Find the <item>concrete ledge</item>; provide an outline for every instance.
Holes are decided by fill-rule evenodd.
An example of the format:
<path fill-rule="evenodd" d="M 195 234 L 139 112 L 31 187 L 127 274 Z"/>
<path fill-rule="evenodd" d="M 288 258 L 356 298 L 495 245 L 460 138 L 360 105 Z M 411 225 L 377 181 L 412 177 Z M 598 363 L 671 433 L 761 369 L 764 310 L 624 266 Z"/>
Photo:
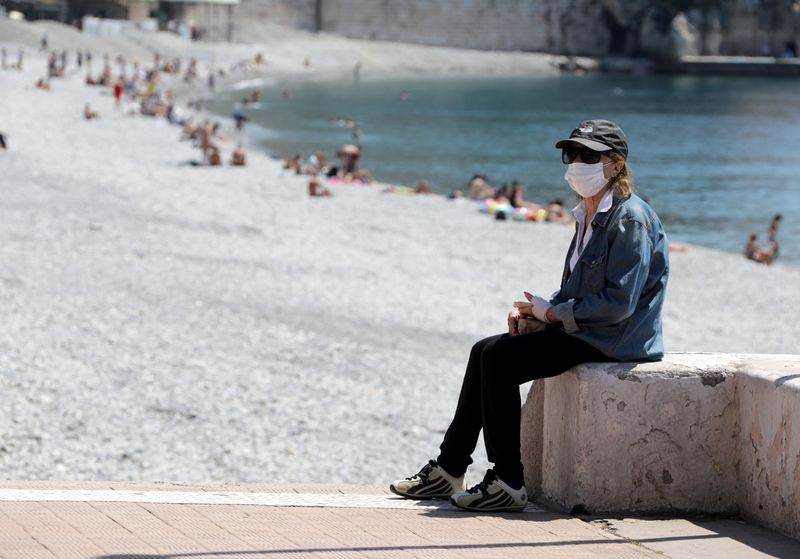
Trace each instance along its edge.
<path fill-rule="evenodd" d="M 734 75 L 738 76 L 745 75 L 770 76 L 800 76 L 800 59 L 765 57 L 719 56 L 684 56 L 670 69 L 676 73 L 711 75 Z"/>
<path fill-rule="evenodd" d="M 567 511 L 599 513 L 735 513 L 792 536 L 800 537 L 800 432 L 791 428 L 800 423 L 800 356 L 707 354 L 669 354 L 663 362 L 634 364 L 626 363 L 584 364 L 557 377 L 533 383 L 523 410 L 522 445 L 528 490 L 543 501 Z"/>

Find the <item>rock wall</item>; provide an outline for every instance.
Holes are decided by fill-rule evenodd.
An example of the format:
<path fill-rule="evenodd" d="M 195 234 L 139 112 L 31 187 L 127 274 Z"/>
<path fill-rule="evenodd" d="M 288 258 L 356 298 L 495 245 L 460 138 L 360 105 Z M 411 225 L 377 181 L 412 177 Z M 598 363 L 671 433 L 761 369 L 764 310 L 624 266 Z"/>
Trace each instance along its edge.
<path fill-rule="evenodd" d="M 673 59 L 684 54 L 765 55 L 781 56 L 789 45 L 800 43 L 800 1 L 732 0 L 386 0 L 243 0 L 237 8 L 236 27 L 240 38 L 251 39 L 260 24 L 273 23 L 311 30 L 321 30 L 353 38 L 393 41 L 479 49 L 536 51 L 563 54 L 602 56 L 613 54 L 636 56 L 641 55 L 663 60 Z"/>
<path fill-rule="evenodd" d="M 313 31 L 317 30 L 316 13 L 317 0 L 243 0 L 238 8 L 238 22 L 240 26 L 245 27 L 252 22 L 268 22 Z"/>
<path fill-rule="evenodd" d="M 322 3 L 322 24 L 324 30 L 351 37 L 492 50 L 518 50 L 556 52 L 572 54 L 592 54 L 604 50 L 609 40 L 608 29 L 603 25 L 596 25 L 595 21 L 602 18 L 602 4 L 596 0 L 535 0 L 529 1 L 507 0 L 425 0 L 398 2 L 387 0 L 329 0 Z"/>
<path fill-rule="evenodd" d="M 231 35 L 234 41 L 263 42 L 268 35 L 279 32 L 278 27 L 287 27 L 314 31 L 318 30 L 318 18 L 317 14 L 318 0 L 244 0 L 232 9 Z M 202 28 L 204 32 L 203 38 L 212 41 L 224 41 L 228 36 L 228 5 L 188 4 L 183 8 L 183 19 L 188 23 Z"/>

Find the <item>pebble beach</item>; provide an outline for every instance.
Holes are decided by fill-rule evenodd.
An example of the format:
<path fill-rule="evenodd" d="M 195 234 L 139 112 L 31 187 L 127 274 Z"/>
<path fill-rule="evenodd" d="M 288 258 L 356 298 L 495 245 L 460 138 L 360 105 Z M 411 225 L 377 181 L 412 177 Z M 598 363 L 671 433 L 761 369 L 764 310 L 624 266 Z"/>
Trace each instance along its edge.
<path fill-rule="evenodd" d="M 440 197 L 383 194 L 381 186 L 333 186 L 332 198 L 309 198 L 306 178 L 283 171 L 281 163 L 251 149 L 247 168 L 185 166 L 199 151 L 180 139 L 180 127 L 116 110 L 109 90 L 85 87 L 80 72 L 53 81 L 49 93 L 33 87 L 46 68 L 46 57 L 32 48 L 44 27 L 0 21 L 0 44 L 28 44 L 24 71 L 0 71 L 0 130 L 9 136 L 9 150 L 0 150 L 0 309 L 0 470 L 4 479 L 276 483 L 382 483 L 411 474 L 433 456 L 453 413 L 469 348 L 478 339 L 504 330 L 509 307 L 525 290 L 546 295 L 557 288 L 573 228 L 558 224 L 491 221 L 474 204 Z M 671 255 L 671 274 L 665 310 L 665 341 L 668 352 L 797 353 L 800 268 L 785 265 L 761 266 L 734 254 L 690 246 Z M 370 67 L 391 68 L 393 74 L 434 74 L 448 58 L 447 75 L 552 71 L 548 57 L 513 53 L 473 56 L 467 51 L 392 46 L 328 37 L 307 38 L 288 32 L 267 47 L 270 77 L 285 79 L 340 79 L 352 70 L 342 53 L 365 56 L 364 79 L 386 75 Z M 50 23 L 53 48 L 77 48 L 71 41 L 99 41 L 93 48 L 144 56 L 149 52 L 141 42 L 88 38 Z M 258 45 L 202 45 L 202 56 L 229 63 L 259 51 Z M 158 36 L 163 52 L 188 55 L 193 45 Z M 469 480 L 480 480 L 487 463 L 480 447 Z M 88 101 L 101 117 L 85 121 L 81 110 Z M 310 51 L 315 64 L 312 76 L 302 63 Z"/>

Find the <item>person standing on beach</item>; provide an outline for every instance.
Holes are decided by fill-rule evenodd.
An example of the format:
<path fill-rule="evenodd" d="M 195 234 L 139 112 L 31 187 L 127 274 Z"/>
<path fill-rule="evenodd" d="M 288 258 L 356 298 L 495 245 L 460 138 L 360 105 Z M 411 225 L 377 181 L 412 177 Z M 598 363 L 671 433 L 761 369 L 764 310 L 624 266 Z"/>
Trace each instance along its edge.
<path fill-rule="evenodd" d="M 662 310 L 668 278 L 668 242 L 660 220 L 649 205 L 633 193 L 632 175 L 627 164 L 628 142 L 621 128 L 608 120 L 586 120 L 556 145 L 567 168 L 565 178 L 580 201 L 572 212 L 576 219 L 576 231 L 566 256 L 560 289 L 548 298 L 524 292 L 527 302 L 516 302 L 508 318 L 509 332 L 483 339 L 472 346 L 455 414 L 442 442 L 438 458 L 427 463 L 416 475 L 390 483 L 390 491 L 410 499 L 444 498 L 460 509 L 479 511 L 521 511 L 527 504 L 520 450 L 520 383 L 558 375 L 584 362 L 655 361 L 663 357 Z M 494 465 L 480 483 L 466 490 L 464 478 L 482 428 L 488 458 Z"/>
<path fill-rule="evenodd" d="M 768 231 L 768 238 L 772 255 L 772 262 L 777 258 L 779 251 L 779 244 L 777 240 L 777 232 L 778 226 L 782 218 L 782 214 L 776 214 L 773 218 L 770 224 Z"/>
<path fill-rule="evenodd" d="M 116 81 L 113 86 L 113 90 L 115 101 L 115 107 L 119 108 L 121 103 L 122 97 L 124 90 L 124 79 L 120 76 Z"/>

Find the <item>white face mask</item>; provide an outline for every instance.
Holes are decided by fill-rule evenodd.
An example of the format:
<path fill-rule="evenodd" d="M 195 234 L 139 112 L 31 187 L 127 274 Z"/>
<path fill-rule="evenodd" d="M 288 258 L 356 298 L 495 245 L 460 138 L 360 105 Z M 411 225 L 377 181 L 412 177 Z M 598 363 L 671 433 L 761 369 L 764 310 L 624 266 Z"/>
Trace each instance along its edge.
<path fill-rule="evenodd" d="M 571 188 L 583 198 L 590 198 L 602 190 L 609 180 L 604 175 L 604 164 L 599 162 L 594 164 L 589 164 L 577 162 L 569 164 L 564 176 L 565 180 L 569 183 Z"/>

